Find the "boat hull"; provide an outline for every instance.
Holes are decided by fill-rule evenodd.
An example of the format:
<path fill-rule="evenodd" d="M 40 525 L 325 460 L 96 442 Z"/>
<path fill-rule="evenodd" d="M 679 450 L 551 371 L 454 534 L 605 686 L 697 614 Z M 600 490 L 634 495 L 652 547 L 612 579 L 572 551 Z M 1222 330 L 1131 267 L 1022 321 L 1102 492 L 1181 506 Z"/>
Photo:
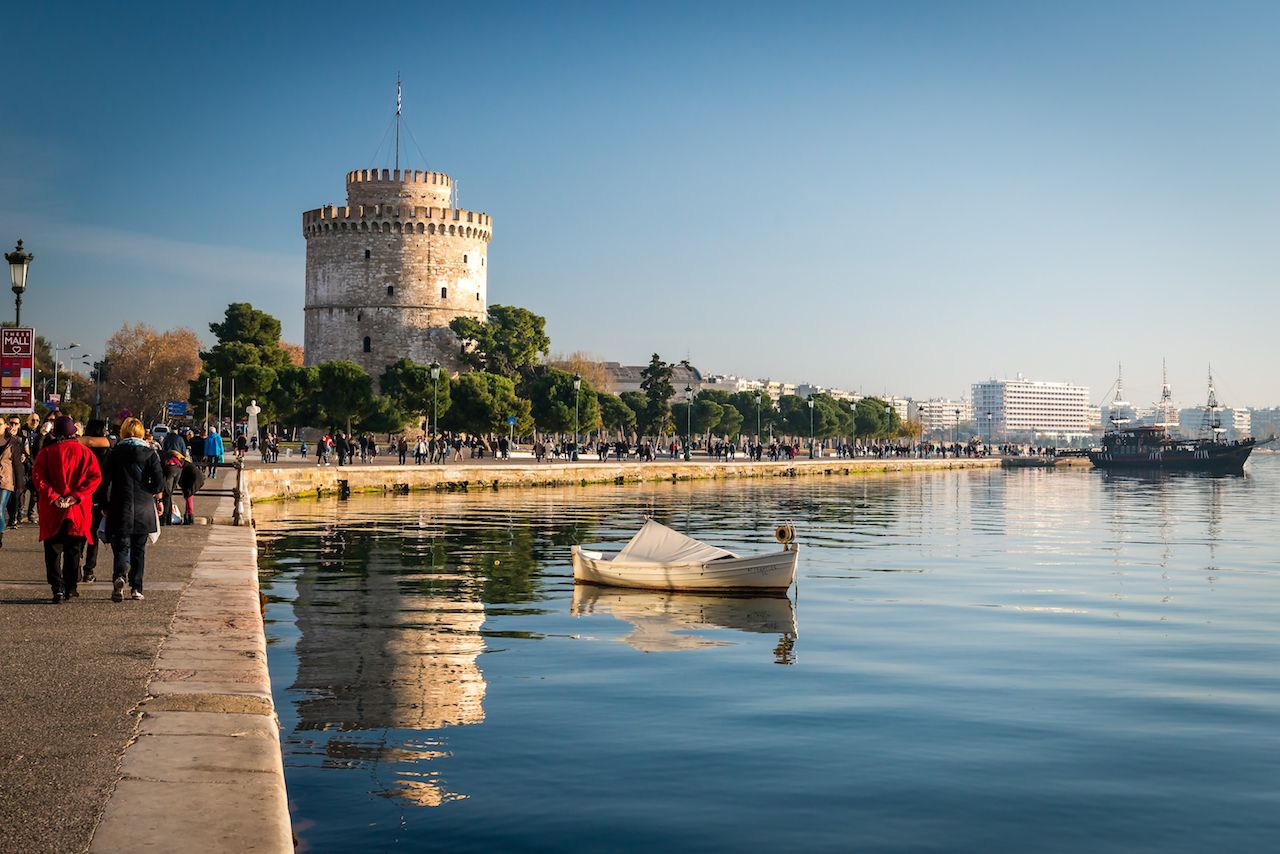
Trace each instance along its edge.
<path fill-rule="evenodd" d="M 1250 443 L 1232 446 L 1225 446 L 1199 451 L 1165 451 L 1142 454 L 1117 454 L 1107 451 L 1089 451 L 1089 459 L 1095 467 L 1109 470 L 1178 471 L 1223 474 L 1241 474 L 1254 445 Z"/>
<path fill-rule="evenodd" d="M 633 562 L 619 563 L 598 552 L 590 552 L 573 545 L 571 550 L 575 583 L 654 590 L 741 592 L 785 592 L 793 584 L 798 558 L 798 547 L 768 554 L 738 558 L 726 558 L 702 563 L 666 564 Z"/>

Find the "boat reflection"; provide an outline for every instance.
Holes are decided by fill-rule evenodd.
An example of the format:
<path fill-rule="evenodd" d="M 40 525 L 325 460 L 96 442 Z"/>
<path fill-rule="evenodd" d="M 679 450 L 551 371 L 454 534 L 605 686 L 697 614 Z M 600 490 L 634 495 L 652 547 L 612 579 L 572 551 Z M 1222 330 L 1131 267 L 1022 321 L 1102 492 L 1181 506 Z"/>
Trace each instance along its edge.
<path fill-rule="evenodd" d="M 756 634 L 777 634 L 780 640 L 774 649 L 775 662 L 781 664 L 795 663 L 794 644 L 798 634 L 794 608 L 788 598 L 781 596 L 751 596 L 715 595 L 575 585 L 570 614 L 580 617 L 596 614 L 607 614 L 632 625 L 634 630 L 620 640 L 641 652 L 670 652 L 726 646 L 730 642 L 695 634 L 703 630 L 727 629 Z"/>

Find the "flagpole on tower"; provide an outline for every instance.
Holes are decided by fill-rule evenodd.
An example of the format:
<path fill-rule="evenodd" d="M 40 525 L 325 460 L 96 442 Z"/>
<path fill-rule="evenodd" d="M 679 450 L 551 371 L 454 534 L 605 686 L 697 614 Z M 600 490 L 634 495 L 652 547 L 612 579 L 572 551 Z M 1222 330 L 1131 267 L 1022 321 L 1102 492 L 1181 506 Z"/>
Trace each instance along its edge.
<path fill-rule="evenodd" d="M 395 169 L 399 170 L 400 125 L 401 111 L 401 83 L 399 71 L 397 73 L 396 113 Z"/>

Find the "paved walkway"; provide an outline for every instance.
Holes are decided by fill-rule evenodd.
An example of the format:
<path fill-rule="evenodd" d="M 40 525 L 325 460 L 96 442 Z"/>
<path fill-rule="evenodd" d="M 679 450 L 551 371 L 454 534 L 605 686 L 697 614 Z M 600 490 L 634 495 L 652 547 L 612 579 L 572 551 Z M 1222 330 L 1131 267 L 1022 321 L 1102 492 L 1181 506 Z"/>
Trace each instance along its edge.
<path fill-rule="evenodd" d="M 138 731 L 138 705 L 147 697 L 147 684 L 161 644 L 177 611 L 179 598 L 210 535 L 209 525 L 164 528 L 158 542 L 148 547 L 144 602 L 110 602 L 111 548 L 104 546 L 99 560 L 97 584 L 80 586 L 80 598 L 52 606 L 35 524 L 7 530 L 0 556 L 0 731 L 0 853 L 85 852 L 120 775 L 122 755 Z M 214 498 L 197 502 L 197 515 L 212 513 Z"/>

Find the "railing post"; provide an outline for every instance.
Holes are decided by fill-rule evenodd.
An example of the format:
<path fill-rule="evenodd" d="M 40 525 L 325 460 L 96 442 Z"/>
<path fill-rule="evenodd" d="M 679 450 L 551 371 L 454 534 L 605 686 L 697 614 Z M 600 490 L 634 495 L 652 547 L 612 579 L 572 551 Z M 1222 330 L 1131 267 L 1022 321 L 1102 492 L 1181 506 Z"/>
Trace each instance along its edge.
<path fill-rule="evenodd" d="M 234 463 L 235 473 L 235 484 L 233 498 L 233 525 L 238 526 L 246 524 L 249 513 L 246 501 L 243 460 L 238 458 Z"/>

